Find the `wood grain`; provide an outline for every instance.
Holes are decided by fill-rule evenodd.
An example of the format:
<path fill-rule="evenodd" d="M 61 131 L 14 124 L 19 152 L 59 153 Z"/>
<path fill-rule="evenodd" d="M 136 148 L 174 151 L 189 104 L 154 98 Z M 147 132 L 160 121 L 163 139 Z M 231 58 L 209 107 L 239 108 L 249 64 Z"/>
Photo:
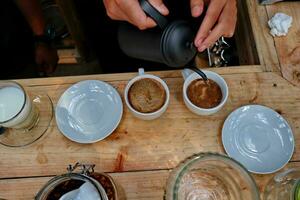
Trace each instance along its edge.
<path fill-rule="evenodd" d="M 253 32 L 256 47 L 260 63 L 264 70 L 264 71 L 268 71 L 275 72 L 279 74 L 280 74 L 280 64 L 278 58 L 278 57 L 272 36 L 269 34 L 269 30 L 267 25 L 268 17 L 267 13 L 266 8 L 265 6 L 259 5 L 257 0 L 248 0 L 246 1 L 251 25 Z"/>
<path fill-rule="evenodd" d="M 170 172 L 169 170 L 156 170 L 154 171 L 128 172 L 118 173 L 109 173 L 113 178 L 122 188 L 125 191 L 127 200 L 162 200 L 163 198 L 167 180 Z M 35 178 L 28 178 L 14 179 L 0 180 L 0 199 L 15 200 L 26 200 L 33 199 L 37 192 L 53 177 L 39 177 Z M 282 172 L 285 170 L 292 168 L 300 167 L 300 162 L 290 163 L 283 169 L 278 172 L 273 174 L 263 175 L 256 175 L 252 174 L 256 182 L 258 188 L 262 198 L 263 196 L 264 189 L 268 183 L 274 176 L 274 175 Z M 96 169 L 97 172 L 97 166 Z"/>
<path fill-rule="evenodd" d="M 256 44 L 254 38 L 253 28 L 251 27 L 250 18 L 251 13 L 248 12 L 247 5 L 246 1 L 242 0 L 238 0 L 240 1 L 237 1 L 238 13 L 235 35 L 234 37 L 237 45 L 236 46 L 238 52 L 239 62 L 240 65 L 259 64 L 259 60 L 258 53 L 256 48 Z"/>
<path fill-rule="evenodd" d="M 82 80 L 91 80 L 96 79 L 104 81 L 125 81 L 130 79 L 137 75 L 137 71 L 133 73 L 126 73 L 106 74 L 88 75 L 74 76 L 56 77 L 40 78 L 15 80 L 24 85 L 29 87 L 32 86 L 55 85 L 64 84 L 72 84 Z M 238 66 L 203 69 L 213 71 L 220 74 L 243 74 L 248 73 L 263 72 L 262 66 L 258 65 L 250 65 L 246 66 Z M 163 78 L 177 78 L 182 77 L 180 70 L 171 70 L 167 71 L 150 71 L 145 73 L 150 73 Z"/>
<path fill-rule="evenodd" d="M 140 200 L 144 199 L 159 200 L 163 199 L 165 185 L 169 172 L 168 170 L 163 170 L 159 171 L 139 172 L 115 173 L 110 174 L 114 179 L 122 188 L 125 191 L 127 200 Z M 0 199 L 13 200 L 25 200 L 34 199 L 35 196 L 42 187 L 45 184 L 53 177 L 42 177 L 40 178 L 26 178 L 18 179 L 0 180 Z"/>
<path fill-rule="evenodd" d="M 221 143 L 221 130 L 223 122 L 230 112 L 243 105 L 250 104 L 262 104 L 275 109 L 285 117 L 293 129 L 297 144 L 299 140 L 300 124 L 300 99 L 299 95 L 300 89 L 293 86 L 279 76 L 273 73 L 249 73 L 247 74 L 229 74 L 223 75 L 229 86 L 229 98 L 224 108 L 217 114 L 205 117 L 192 114 L 185 106 L 182 100 L 182 78 L 164 78 L 170 88 L 170 104 L 165 114 L 157 120 L 149 121 L 144 121 L 134 118 L 129 112 L 125 105 L 123 117 L 119 127 L 105 140 L 89 145 L 78 144 L 70 141 L 63 136 L 56 127 L 55 120 L 52 121 L 51 126 L 45 135 L 38 141 L 30 146 L 15 149 L 0 146 L 0 168 L 0 178 L 36 176 L 47 176 L 62 173 L 67 165 L 78 161 L 83 162 L 95 163 L 101 171 L 112 172 L 118 172 L 140 170 L 167 169 L 173 168 L 182 160 L 195 153 L 206 151 L 219 152 L 224 152 Z M 50 85 L 32 86 L 26 89 L 42 92 L 46 90 L 55 105 L 61 95 L 71 84 L 65 83 L 63 78 L 58 85 Z M 111 84 L 122 94 L 127 81 L 112 81 Z M 299 144 L 296 148 L 293 160 L 300 160 Z"/>
<path fill-rule="evenodd" d="M 80 61 L 82 62 L 86 61 L 90 59 L 92 55 L 92 51 L 87 41 L 88 41 L 86 34 L 84 31 L 84 27 L 82 19 L 79 14 L 76 7 L 75 2 L 71 0 L 56 0 L 56 3 L 59 7 L 67 26 L 72 38 L 74 41 L 77 49 L 80 56 Z"/>
<path fill-rule="evenodd" d="M 267 6 L 267 10 L 269 19 L 277 12 L 282 12 L 288 15 L 293 17 L 292 27 L 290 28 L 287 36 L 283 37 L 275 37 L 274 39 L 277 52 L 281 67 L 281 71 L 284 78 L 285 78 L 292 83 L 300 87 L 300 11 L 299 13 L 300 7 L 300 2 L 285 2 L 276 4 Z"/>
<path fill-rule="evenodd" d="M 77 58 L 79 58 L 78 51 L 77 53 L 76 49 L 58 49 L 57 51 L 59 59 L 58 62 L 58 64 L 77 64 L 78 62 L 77 63 Z"/>

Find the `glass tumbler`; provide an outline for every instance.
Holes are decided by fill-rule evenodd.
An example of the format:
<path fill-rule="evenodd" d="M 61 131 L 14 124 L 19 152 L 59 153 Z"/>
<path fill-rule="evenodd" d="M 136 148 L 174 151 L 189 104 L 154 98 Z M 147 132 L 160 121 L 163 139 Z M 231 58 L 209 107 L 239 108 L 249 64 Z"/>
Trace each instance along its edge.
<path fill-rule="evenodd" d="M 15 147 L 24 146 L 30 144 L 35 141 L 39 138 L 45 133 L 49 126 L 53 113 L 53 108 L 52 103 L 48 95 L 35 92 L 26 92 L 24 88 L 18 83 L 13 81 L 0 81 L 0 125 L 1 129 L 0 136 L 0 143 L 7 146 Z"/>
<path fill-rule="evenodd" d="M 264 195 L 263 200 L 300 200 L 300 169 L 298 168 L 292 168 L 277 174 L 269 181 L 264 190 Z"/>

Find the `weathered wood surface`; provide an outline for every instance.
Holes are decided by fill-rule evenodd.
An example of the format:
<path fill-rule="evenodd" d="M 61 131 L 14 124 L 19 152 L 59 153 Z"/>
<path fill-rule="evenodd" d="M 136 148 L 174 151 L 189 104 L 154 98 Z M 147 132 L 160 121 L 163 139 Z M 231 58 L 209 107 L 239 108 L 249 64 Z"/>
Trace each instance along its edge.
<path fill-rule="evenodd" d="M 272 37 L 269 33 L 269 29 L 267 24 L 268 18 L 267 12 L 265 6 L 259 5 L 258 0 L 247 0 L 246 2 L 252 29 L 254 37 L 255 41 L 256 48 L 260 63 L 264 71 L 270 72 L 275 72 L 279 74 L 280 74 L 280 64 L 278 58 L 277 52 L 275 47 L 273 38 Z"/>
<path fill-rule="evenodd" d="M 109 173 L 113 178 L 122 188 L 125 192 L 127 200 L 162 200 L 163 198 L 167 180 L 170 172 L 170 170 L 157 170 L 153 171 L 130 172 L 116 173 Z M 38 177 L 34 178 L 26 178 L 16 179 L 0 180 L 0 199 L 15 200 L 26 200 L 33 199 L 37 192 L 53 177 Z M 252 174 L 262 197 L 265 187 L 275 174 L 263 175 L 256 175 Z M 288 169 L 300 166 L 299 162 L 293 162 L 288 164 L 285 168 L 276 173 L 279 173 Z"/>
<path fill-rule="evenodd" d="M 81 80 L 92 79 L 98 79 L 104 81 L 125 81 L 129 79 L 134 77 L 137 73 L 116 73 L 114 74 L 103 74 L 91 75 L 77 76 L 55 77 L 50 77 L 46 79 L 41 79 L 37 78 L 31 79 L 22 79 L 16 80 L 19 82 L 27 86 L 37 86 L 50 85 L 67 84 L 71 84 L 77 82 Z M 220 74 L 239 74 L 250 73 L 263 72 L 262 66 L 258 65 L 251 65 L 249 66 L 236 66 L 230 67 L 214 68 L 210 68 L 207 70 L 213 71 Z M 158 76 L 162 78 L 177 78 L 181 77 L 181 72 L 178 70 L 175 70 L 171 71 L 151 71 L 145 73 L 150 73 Z"/>
<path fill-rule="evenodd" d="M 79 56 L 76 50 L 77 49 L 58 49 L 58 58 L 59 56 L 58 64 L 78 64 L 77 59 Z"/>
<path fill-rule="evenodd" d="M 168 170 L 160 170 L 158 171 L 136 172 L 119 173 L 115 173 L 111 174 L 115 181 L 122 187 L 126 194 L 126 198 L 129 200 L 142 200 L 147 199 L 156 200 L 162 200 L 163 198 L 166 180 L 168 176 L 169 172 Z M 38 192 L 52 177 L 41 177 L 39 178 L 26 178 L 18 179 L 0 180 L 0 199 L 15 200 L 29 200 L 33 199 Z"/>
<path fill-rule="evenodd" d="M 290 28 L 287 36 L 281 37 L 275 37 L 274 39 L 277 52 L 279 60 L 281 67 L 282 76 L 295 85 L 300 86 L 300 2 L 283 2 L 272 5 L 266 6 L 267 13 L 270 20 L 274 14 L 278 12 L 282 12 L 288 15 L 293 17 L 292 27 Z"/>
<path fill-rule="evenodd" d="M 243 105 L 250 104 L 262 104 L 275 109 L 285 117 L 293 129 L 297 144 L 299 140 L 300 124 L 300 89 L 295 87 L 278 75 L 271 73 L 247 73 L 245 74 L 227 74 L 223 75 L 229 86 L 229 96 L 228 101 L 223 109 L 215 115 L 203 117 L 192 114 L 185 106 L 182 100 L 182 86 L 183 82 L 182 77 L 164 78 L 170 89 L 170 104 L 165 114 L 159 119 L 152 121 L 144 121 L 134 118 L 129 112 L 125 105 L 123 117 L 119 127 L 105 140 L 89 145 L 78 144 L 70 141 L 61 134 L 56 126 L 55 120 L 52 121 L 51 126 L 47 132 L 40 140 L 29 146 L 22 148 L 11 148 L 0 146 L 0 168 L 0 178 L 24 177 L 33 176 L 48 176 L 62 173 L 67 165 L 77 161 L 95 163 L 101 171 L 110 172 L 162 169 L 171 169 L 184 159 L 192 154 L 205 151 L 224 152 L 220 141 L 222 124 L 230 112 Z M 34 91 L 46 91 L 53 101 L 55 105 L 62 93 L 73 83 L 68 78 L 66 84 L 62 78 L 58 83 L 56 78 L 52 84 L 48 79 L 48 86 L 41 78 L 41 83 L 26 89 Z M 128 75 L 127 80 L 117 81 L 109 81 L 110 75 L 106 76 L 108 82 L 116 88 L 122 97 L 124 88 L 128 80 L 133 74 Z M 296 161 L 300 160 L 299 150 L 300 146 L 296 144 L 296 150 L 292 160 Z M 162 76 L 170 72 L 157 72 Z M 83 79 L 89 79 L 86 75 Z M 92 79 L 98 79 L 94 75 Z M 174 75 L 175 71 L 170 73 Z M 74 83 L 79 80 L 75 79 Z"/>
<path fill-rule="evenodd" d="M 56 0 L 56 3 L 59 7 L 63 17 L 66 23 L 68 30 L 70 33 L 73 40 L 74 41 L 82 62 L 86 61 L 90 59 L 93 53 L 90 46 L 89 47 L 87 36 L 85 32 L 83 23 L 82 19 L 79 14 L 74 1 L 70 0 Z"/>
<path fill-rule="evenodd" d="M 256 43 L 254 37 L 254 30 L 251 25 L 250 18 L 251 12 L 250 14 L 247 6 L 247 2 L 243 0 L 238 0 L 237 3 L 238 11 L 238 15 L 235 33 L 234 37 L 235 39 L 238 57 L 239 57 L 239 64 L 242 65 L 256 64 L 260 64 L 258 53 L 259 53 L 256 47 Z"/>

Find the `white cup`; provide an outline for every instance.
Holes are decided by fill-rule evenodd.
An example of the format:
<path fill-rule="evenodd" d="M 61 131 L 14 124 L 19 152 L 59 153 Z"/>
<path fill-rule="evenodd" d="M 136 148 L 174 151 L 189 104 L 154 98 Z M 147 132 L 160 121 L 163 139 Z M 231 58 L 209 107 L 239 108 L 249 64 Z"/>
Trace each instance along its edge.
<path fill-rule="evenodd" d="M 168 87 L 164 81 L 158 77 L 150 74 L 145 74 L 144 70 L 143 68 L 139 68 L 138 74 L 139 75 L 130 80 L 125 89 L 124 96 L 125 101 L 127 106 L 131 112 L 134 116 L 143 120 L 152 120 L 157 118 L 161 116 L 166 110 L 168 106 L 169 102 L 169 96 L 170 96 Z M 154 112 L 150 113 L 143 113 L 138 111 L 133 108 L 129 102 L 128 97 L 128 92 L 133 83 L 137 81 L 145 78 L 149 78 L 157 81 L 162 85 L 166 93 L 166 97 L 164 105 L 158 110 Z"/>
<path fill-rule="evenodd" d="M 182 75 L 185 81 L 184 80 L 183 91 L 183 96 L 184 102 L 188 109 L 194 113 L 198 115 L 210 115 L 215 113 L 219 111 L 224 105 L 228 98 L 228 88 L 227 84 L 223 78 L 218 74 L 214 72 L 210 71 L 207 71 L 203 70 L 203 71 L 206 75 L 208 79 L 210 79 L 214 81 L 219 85 L 222 92 L 222 99 L 220 103 L 220 104 L 215 107 L 211 108 L 201 108 L 193 104 L 190 100 L 187 95 L 187 89 L 191 82 L 196 79 L 202 79 L 197 73 L 189 69 L 185 69 L 182 71 Z"/>

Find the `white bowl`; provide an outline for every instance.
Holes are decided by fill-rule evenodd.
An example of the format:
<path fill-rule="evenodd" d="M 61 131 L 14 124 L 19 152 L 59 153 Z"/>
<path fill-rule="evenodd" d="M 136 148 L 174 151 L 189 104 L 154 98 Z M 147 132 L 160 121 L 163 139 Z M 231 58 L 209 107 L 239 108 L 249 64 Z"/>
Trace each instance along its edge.
<path fill-rule="evenodd" d="M 125 89 L 124 96 L 125 102 L 128 108 L 133 115 L 138 118 L 144 120 L 152 120 L 157 118 L 161 116 L 166 110 L 168 106 L 170 96 L 168 87 L 164 81 L 158 77 L 150 74 L 145 74 L 143 68 L 140 68 L 139 71 L 139 75 L 130 80 Z M 144 79 L 147 78 L 153 79 L 159 82 L 163 87 L 166 93 L 166 99 L 164 105 L 158 110 L 154 112 L 150 113 L 143 113 L 138 111 L 133 108 L 129 102 L 128 97 L 128 92 L 133 83 L 141 79 Z"/>
<path fill-rule="evenodd" d="M 222 92 L 222 99 L 219 105 L 215 107 L 211 108 L 201 108 L 193 104 L 189 99 L 187 95 L 187 89 L 190 84 L 193 80 L 199 79 L 203 79 L 197 73 L 189 69 L 184 69 L 182 72 L 183 78 L 185 79 L 183 87 L 183 96 L 184 102 L 187 108 L 194 113 L 198 115 L 209 115 L 213 114 L 217 112 L 223 107 L 226 102 L 228 98 L 228 88 L 227 84 L 223 78 L 218 74 L 214 72 L 210 71 L 203 70 L 203 71 L 206 75 L 208 79 L 210 79 L 214 81 L 219 85 Z"/>

